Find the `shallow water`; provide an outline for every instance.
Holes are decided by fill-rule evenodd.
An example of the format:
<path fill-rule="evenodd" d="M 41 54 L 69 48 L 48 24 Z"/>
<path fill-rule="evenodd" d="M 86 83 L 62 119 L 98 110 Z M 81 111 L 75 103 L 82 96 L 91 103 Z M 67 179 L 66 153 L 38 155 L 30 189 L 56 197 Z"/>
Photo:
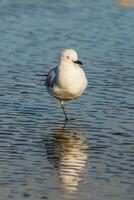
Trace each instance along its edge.
<path fill-rule="evenodd" d="M 115 1 L 109 0 L 94 1 L 90 0 L 77 1 L 73 0 L 68 2 L 64 1 L 47 1 L 24 0 L 20 1 L 14 0 L 0 0 L 0 7 L 0 117 L 0 200 L 44 199 L 57 200 L 61 199 L 66 200 L 70 199 L 75 200 L 102 200 L 106 199 L 111 200 L 119 199 L 124 200 L 130 200 L 134 199 L 134 194 L 133 190 L 134 182 L 134 140 L 133 136 L 134 126 L 134 24 L 134 10 L 130 7 L 123 7 Z M 79 53 L 80 57 L 83 62 L 89 83 L 88 87 L 83 96 L 78 100 L 66 103 L 66 107 L 70 120 L 64 125 L 63 114 L 60 108 L 59 102 L 49 96 L 44 85 L 45 75 L 54 66 L 58 65 L 59 55 L 64 48 L 75 48 Z"/>

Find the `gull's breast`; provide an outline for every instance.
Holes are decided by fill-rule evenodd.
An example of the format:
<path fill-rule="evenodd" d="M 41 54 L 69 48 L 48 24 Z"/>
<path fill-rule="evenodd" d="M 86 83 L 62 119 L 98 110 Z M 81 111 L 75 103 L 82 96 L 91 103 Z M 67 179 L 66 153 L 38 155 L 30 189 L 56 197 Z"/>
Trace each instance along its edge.
<path fill-rule="evenodd" d="M 54 90 L 55 90 L 54 92 L 66 99 L 71 99 L 79 97 L 84 91 L 87 85 L 87 80 L 84 72 L 82 68 L 75 66 L 77 67 L 72 66 L 74 67 L 68 67 L 61 69 L 57 77 L 57 79 Z"/>

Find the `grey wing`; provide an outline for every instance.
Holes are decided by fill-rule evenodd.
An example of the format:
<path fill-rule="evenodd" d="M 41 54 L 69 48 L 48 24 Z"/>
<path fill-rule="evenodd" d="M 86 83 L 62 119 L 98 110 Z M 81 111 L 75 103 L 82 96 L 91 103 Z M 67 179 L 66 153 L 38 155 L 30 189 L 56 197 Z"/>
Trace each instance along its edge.
<path fill-rule="evenodd" d="M 58 69 L 58 67 L 56 67 L 51 70 L 50 71 L 48 74 L 47 78 L 45 83 L 46 87 L 53 87 L 54 81 L 55 83 L 56 76 Z"/>

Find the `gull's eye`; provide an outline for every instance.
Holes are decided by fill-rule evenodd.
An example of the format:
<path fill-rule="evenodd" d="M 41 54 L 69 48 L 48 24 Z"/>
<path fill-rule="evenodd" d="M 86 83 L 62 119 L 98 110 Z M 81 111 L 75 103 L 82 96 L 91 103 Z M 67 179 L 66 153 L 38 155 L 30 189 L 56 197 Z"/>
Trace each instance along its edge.
<path fill-rule="evenodd" d="M 69 56 L 66 56 L 67 59 L 69 59 Z"/>

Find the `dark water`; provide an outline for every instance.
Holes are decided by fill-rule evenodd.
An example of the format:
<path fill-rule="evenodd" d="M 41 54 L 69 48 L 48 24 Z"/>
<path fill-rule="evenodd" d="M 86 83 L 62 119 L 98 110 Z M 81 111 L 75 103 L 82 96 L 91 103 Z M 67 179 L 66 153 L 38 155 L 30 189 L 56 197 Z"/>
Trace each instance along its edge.
<path fill-rule="evenodd" d="M 75 0 L 69 1 L 61 0 L 57 1 L 43 0 L 24 0 L 20 1 L 16 0 L 1 0 L 0 3 L 0 200 L 22 200 L 24 199 L 35 200 L 47 199 L 52 200 L 67 199 L 78 200 L 130 200 L 134 199 L 134 139 L 133 135 L 134 131 L 134 8 L 119 6 L 115 0 L 103 0 L 99 1 L 87 0 Z M 65 125 L 59 102 L 49 96 L 44 85 L 44 75 L 54 66 L 58 65 L 59 55 L 64 48 L 74 48 L 79 52 L 80 57 L 84 64 L 89 83 L 87 90 L 81 98 L 75 101 L 66 104 L 69 117 L 73 118 Z"/>

